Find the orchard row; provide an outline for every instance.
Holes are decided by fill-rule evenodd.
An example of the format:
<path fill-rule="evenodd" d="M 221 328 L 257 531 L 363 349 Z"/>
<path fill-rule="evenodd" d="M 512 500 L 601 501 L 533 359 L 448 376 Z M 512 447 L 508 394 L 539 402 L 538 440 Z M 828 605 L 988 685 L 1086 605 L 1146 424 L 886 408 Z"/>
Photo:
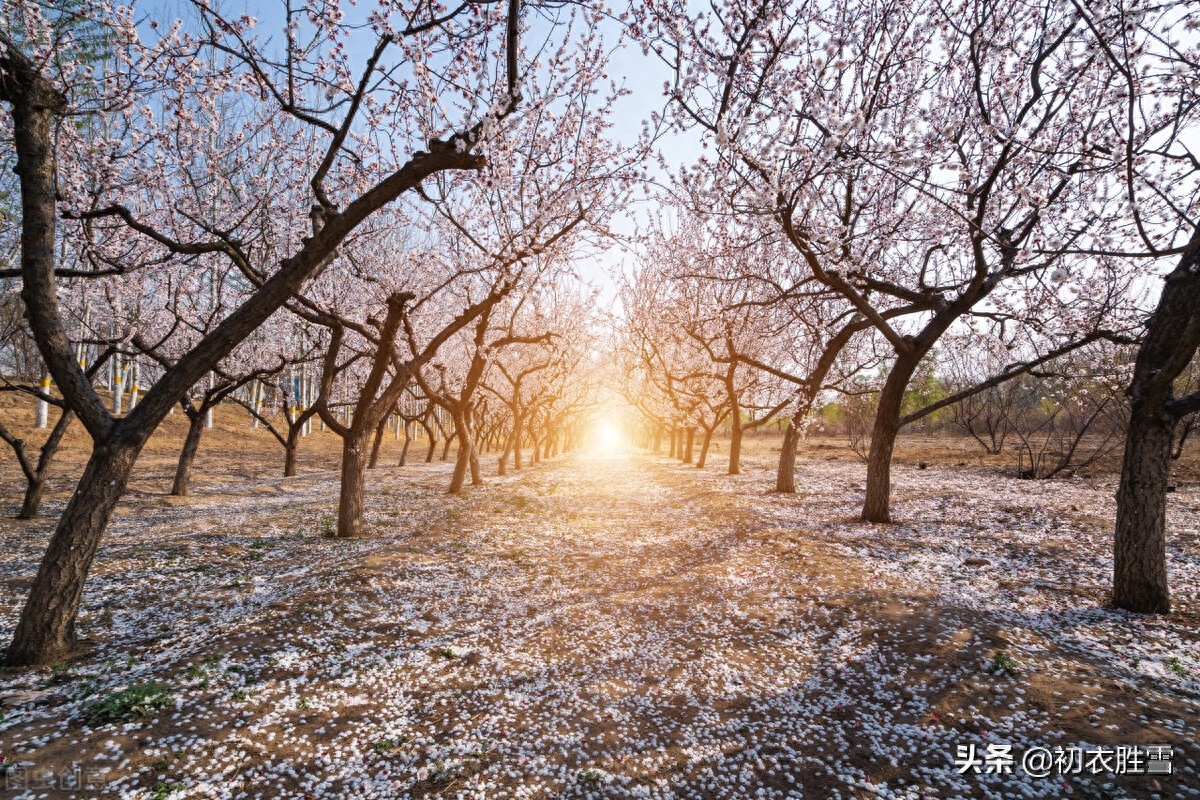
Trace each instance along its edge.
<path fill-rule="evenodd" d="M 527 446 L 542 455 L 576 444 L 602 405 L 621 403 L 648 446 L 668 431 L 679 453 L 728 423 L 736 473 L 743 432 L 779 419 L 787 426 L 776 488 L 794 492 L 795 444 L 815 412 L 832 397 L 873 396 L 864 520 L 889 522 L 891 452 L 904 425 L 1065 363 L 1095 363 L 1131 389 L 1117 527 L 1114 601 L 1129 610 L 1168 612 L 1165 515 L 1170 456 L 1180 423 L 1200 409 L 1200 393 L 1181 384 L 1200 341 L 1200 234 L 1195 233 L 1200 162 L 1188 149 L 1199 107 L 1197 13 L 1181 1 L 1146 9 L 1072 1 L 727 0 L 704 8 L 652 1 L 622 11 L 597 3 L 305 3 L 234 18 L 199 0 L 170 22 L 145 9 L 81 0 L 62 6 L 3 0 L 7 30 L 0 34 L 0 117 L 13 176 L 0 188 L 6 245 L 11 247 L 2 349 L 7 384 L 62 414 L 38 458 L 6 431 L 28 481 L 24 513 L 30 516 L 64 427 L 76 419 L 92 440 L 92 455 L 49 543 L 6 657 L 13 666 L 51 663 L 69 653 L 90 564 L 150 435 L 177 406 L 190 418 L 173 491 L 183 494 L 208 412 L 219 402 L 239 402 L 280 441 L 290 473 L 299 436 L 317 419 L 343 440 L 337 535 L 362 536 L 364 476 L 385 433 L 420 426 L 459 446 L 450 492 L 481 479 L 480 448 L 499 447 L 501 470 Z M 955 391 L 911 407 L 914 379 L 957 373 Z M 646 76 L 662 77 L 661 111 L 632 121 L 628 109 L 646 103 Z M 592 288 L 582 273 L 625 257 L 613 290 Z M 618 80 L 614 64 L 639 71 Z"/>

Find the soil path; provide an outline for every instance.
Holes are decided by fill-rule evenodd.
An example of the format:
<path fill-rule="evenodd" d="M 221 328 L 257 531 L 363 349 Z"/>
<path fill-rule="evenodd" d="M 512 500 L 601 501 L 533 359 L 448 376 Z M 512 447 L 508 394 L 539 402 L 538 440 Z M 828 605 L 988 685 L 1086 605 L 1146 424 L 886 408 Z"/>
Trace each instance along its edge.
<path fill-rule="evenodd" d="M 961 603 L 892 567 L 899 557 L 876 542 L 890 531 L 845 523 L 724 476 L 703 474 L 653 456 L 616 451 L 571 455 L 449 499 L 441 494 L 445 470 L 381 470 L 371 478 L 370 540 L 339 543 L 316 536 L 335 492 L 327 478 L 230 484 L 222 494 L 170 505 L 145 497 L 126 508 L 102 555 L 84 619 L 99 637 L 91 655 L 49 678 L 49 693 L 0 724 L 0 749 L 29 771 L 76 769 L 97 788 L 61 796 L 181 797 L 864 798 L 1196 796 L 1196 708 L 1187 685 L 1145 682 L 1043 628 L 1015 625 L 1013 615 Z M 1021 771 L 1021 755 L 1031 747 L 1082 747 L 1173 744 L 1174 775 L 1035 777 Z M 128 685 L 159 681 L 175 700 L 144 718 L 87 727 L 85 716 Z M 954 764 L 957 746 L 1011 745 L 1017 762 L 1007 771 L 962 774 Z M 998 651 L 1015 658 L 1015 675 L 989 671 Z M 153 539 L 158 559 L 146 562 L 146 540 Z M 16 676 L 6 688 L 37 688 Z"/>

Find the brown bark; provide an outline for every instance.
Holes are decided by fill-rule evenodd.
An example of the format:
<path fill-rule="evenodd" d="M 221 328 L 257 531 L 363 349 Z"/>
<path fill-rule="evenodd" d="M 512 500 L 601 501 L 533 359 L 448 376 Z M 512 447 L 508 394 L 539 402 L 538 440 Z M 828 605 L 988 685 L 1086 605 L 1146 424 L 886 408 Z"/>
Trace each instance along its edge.
<path fill-rule="evenodd" d="M 27 482 L 21 509 L 18 514 L 18 519 L 25 520 L 35 519 L 38 514 L 47 474 L 59 447 L 74 417 L 73 413 L 68 409 L 62 409 L 62 413 L 42 447 L 36 467 L 26 475 Z"/>
<path fill-rule="evenodd" d="M 691 464 L 693 460 L 693 455 L 695 432 L 695 427 L 689 427 L 686 432 L 686 445 L 682 461 L 685 464 Z"/>
<path fill-rule="evenodd" d="M 514 471 L 518 471 L 522 469 L 522 448 L 524 435 L 523 420 L 519 415 L 514 420 L 514 425 L 512 437 L 512 443 L 513 467 Z"/>
<path fill-rule="evenodd" d="M 398 466 L 402 467 L 406 466 L 406 462 L 407 456 L 412 439 L 410 429 L 410 423 L 406 420 L 402 422 L 404 430 L 404 438 L 401 455 L 398 462 Z"/>
<path fill-rule="evenodd" d="M 375 469 L 377 466 L 381 445 L 387 422 L 386 415 L 379 423 L 376 428 L 369 461 L 367 469 Z"/>
<path fill-rule="evenodd" d="M 715 429 L 712 429 L 704 429 L 699 452 L 696 464 L 696 469 L 704 469 L 711 442 Z"/>
<path fill-rule="evenodd" d="M 425 459 L 425 463 L 432 463 L 436 451 L 436 447 L 438 442 L 435 431 L 424 418 L 420 422 L 427 436 L 428 442 L 428 447 Z"/>
<path fill-rule="evenodd" d="M 1176 422 L 1168 414 L 1148 412 L 1144 407 L 1135 410 L 1130 420 L 1117 499 L 1116 532 L 1114 543 L 1114 567 L 1113 602 L 1117 607 L 1144 613 L 1169 613 L 1170 605 L 1165 546 L 1166 502 L 1170 468 L 1170 451 Z"/>
<path fill-rule="evenodd" d="M 799 435 L 795 417 L 788 424 L 785 430 L 777 472 L 776 491 L 783 493 L 795 493 L 795 471 L 796 453 Z"/>
<path fill-rule="evenodd" d="M 740 474 L 740 461 L 743 439 L 743 429 L 740 418 L 740 409 L 735 408 L 732 417 L 730 447 L 729 452 L 728 475 L 736 475 Z"/>
<path fill-rule="evenodd" d="M 510 447 L 507 441 L 497 461 L 497 472 L 498 476 L 503 477 L 507 475 L 507 464 L 510 453 Z"/>
<path fill-rule="evenodd" d="M 366 458 L 365 454 L 368 438 L 361 429 L 351 429 L 343 439 L 343 444 L 337 526 L 337 538 L 353 538 L 364 535 L 363 514 Z"/>
<path fill-rule="evenodd" d="M 1146 334 L 1138 353 L 1130 387 L 1131 413 L 1118 492 L 1114 550 L 1113 602 L 1118 608 L 1147 613 L 1169 613 L 1170 603 L 1166 558 L 1166 504 L 1174 429 L 1180 418 L 1200 402 L 1200 394 L 1176 402 L 1173 396 L 1173 383 L 1194 357 L 1200 344 L 1200 229 L 1196 230 L 1176 270 L 1166 278 L 1159 304 L 1147 324 Z"/>
<path fill-rule="evenodd" d="M 34 583 L 34 589 L 24 607 L 6 655 L 8 666 L 36 666 L 57 662 L 69 656 L 76 647 L 75 622 L 87 575 L 112 512 L 123 493 L 144 440 L 126 442 L 106 442 L 95 445 L 76 492 L 72 496 L 49 543 Z"/>
<path fill-rule="evenodd" d="M 862 512 L 862 519 L 869 522 L 884 523 L 890 522 L 890 467 L 896 439 L 900 428 L 900 415 L 904 394 L 921 357 L 913 354 L 906 354 L 898 357 L 889 373 L 879 397 L 879 404 L 872 429 L 867 471 L 866 496 Z"/>
<path fill-rule="evenodd" d="M 724 379 L 727 397 L 730 406 L 731 424 L 731 434 L 728 467 L 728 475 L 740 475 L 740 460 L 743 436 L 743 428 L 741 416 L 741 411 L 736 384 L 736 369 L 737 363 L 734 359 L 729 365 Z M 727 351 L 732 355 L 735 350 L 731 340 L 727 345 Z"/>
<path fill-rule="evenodd" d="M 471 477 L 471 482 L 473 486 L 478 486 L 484 483 L 478 450 L 472 446 L 469 458 L 469 465 Z"/>
<path fill-rule="evenodd" d="M 301 428 L 298 426 L 289 429 L 288 435 L 285 445 L 285 452 L 284 477 L 292 477 L 296 475 L 299 438 Z"/>
<path fill-rule="evenodd" d="M 187 408 L 187 413 L 189 420 L 189 426 L 179 458 L 170 495 L 175 496 L 188 496 L 191 471 L 204 428 L 204 422 L 205 414 L 203 410 L 195 412 Z"/>
<path fill-rule="evenodd" d="M 448 491 L 449 494 L 458 494 L 462 491 L 475 449 L 472 444 L 473 439 L 470 433 L 468 421 L 460 415 L 456 415 L 453 420 L 460 445 L 457 452 L 454 470 Z"/>

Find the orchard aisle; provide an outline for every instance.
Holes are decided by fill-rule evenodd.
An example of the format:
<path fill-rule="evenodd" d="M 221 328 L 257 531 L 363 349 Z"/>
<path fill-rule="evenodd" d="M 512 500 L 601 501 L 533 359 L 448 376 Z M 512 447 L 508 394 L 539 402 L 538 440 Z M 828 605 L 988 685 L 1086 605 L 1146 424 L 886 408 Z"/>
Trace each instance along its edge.
<path fill-rule="evenodd" d="M 234 486 L 219 500 L 196 497 L 187 509 L 127 509 L 104 552 L 85 618 L 104 641 L 72 670 L 60 669 L 44 694 L 0 723 L 0 744 L 9 763 L 79 772 L 107 789 L 74 793 L 78 797 L 660 797 L 1097 797 L 1106 776 L 1074 782 L 1022 775 L 1019 756 L 1029 745 L 1174 744 L 1176 776 L 1159 780 L 1168 796 L 1187 797 L 1196 780 L 1195 681 L 1143 682 L 1065 644 L 1071 631 L 1032 643 L 1018 637 L 1011 616 L 931 591 L 928 572 L 907 578 L 895 555 L 864 539 L 869 527 L 836 518 L 804 499 L 763 494 L 761 475 L 733 478 L 615 449 L 581 452 L 496 479 L 458 499 L 444 496 L 444 466 L 379 471 L 368 486 L 370 540 L 335 542 L 317 536 L 336 489 L 325 477 Z M 1012 774 L 960 775 L 953 762 L 957 745 L 1012 743 L 1019 763 Z M 153 682 L 164 707 L 145 718 L 101 724 L 99 713 L 127 685 Z M 993 674 L 984 668 L 997 650 L 1016 657 L 1016 675 Z M 1133 796 L 1149 796 L 1149 777 L 1118 779 Z M 161 560 L 137 562 L 147 536 L 155 536 Z M 10 677 L 4 690 L 37 689 L 38 681 Z M 837 466 L 820 466 L 828 485 L 838 485 Z"/>

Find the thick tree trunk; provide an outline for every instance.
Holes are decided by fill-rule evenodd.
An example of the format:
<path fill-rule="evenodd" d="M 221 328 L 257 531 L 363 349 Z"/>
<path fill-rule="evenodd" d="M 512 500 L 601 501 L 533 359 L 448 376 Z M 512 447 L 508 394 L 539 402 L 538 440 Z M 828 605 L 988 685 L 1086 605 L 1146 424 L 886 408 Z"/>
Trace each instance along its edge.
<path fill-rule="evenodd" d="M 290 478 L 296 476 L 296 458 L 300 450 L 300 431 L 302 426 L 298 425 L 288 425 L 288 431 L 287 440 L 283 445 L 283 477 Z"/>
<path fill-rule="evenodd" d="M 728 470 L 728 475 L 736 475 L 740 474 L 740 459 L 744 432 L 740 418 L 740 410 L 735 408 L 732 420 Z"/>
<path fill-rule="evenodd" d="M 364 430 L 352 428 L 343 439 L 340 491 L 338 510 L 337 538 L 350 538 L 362 536 L 364 532 L 363 524 L 366 453 L 370 429 Z"/>
<path fill-rule="evenodd" d="M 189 492 L 190 478 L 192 468 L 205 425 L 205 414 L 201 411 L 194 414 L 189 413 L 189 426 L 179 458 L 173 484 L 170 495 L 175 496 L 187 496 Z"/>
<path fill-rule="evenodd" d="M 686 446 L 684 451 L 683 460 L 683 464 L 691 464 L 693 460 L 693 455 L 695 432 L 695 427 L 689 427 L 686 432 Z"/>
<path fill-rule="evenodd" d="M 1114 542 L 1114 570 L 1113 601 L 1117 607 L 1146 613 L 1168 613 L 1170 609 L 1165 550 L 1166 503 L 1175 420 L 1164 413 L 1152 414 L 1141 408 L 1131 416 L 1117 498 L 1116 534 Z"/>
<path fill-rule="evenodd" d="M 788 424 L 785 430 L 777 472 L 776 491 L 783 493 L 795 493 L 795 469 L 796 453 L 799 436 L 798 428 L 793 418 Z"/>
<path fill-rule="evenodd" d="M 1131 413 L 1118 494 L 1114 550 L 1113 604 L 1120 608 L 1144 613 L 1169 613 L 1170 606 L 1165 543 L 1166 499 L 1174 431 L 1181 414 L 1190 409 L 1172 408 L 1174 381 L 1193 359 L 1200 344 L 1200 231 L 1198 227 L 1177 268 L 1166 279 L 1158 305 L 1147 325 L 1146 334 L 1138 353 L 1130 389 Z"/>
<path fill-rule="evenodd" d="M 87 575 L 112 512 L 124 491 L 143 442 L 121 444 L 102 444 L 95 447 L 77 487 L 59 521 L 45 554 L 7 652 L 6 664 L 18 667 L 43 665 L 62 660 L 72 652 L 76 643 L 74 626 Z"/>
<path fill-rule="evenodd" d="M 890 523 L 890 469 L 896 438 L 900 429 L 899 422 L 904 393 L 921 358 L 915 355 L 903 355 L 898 358 L 891 370 L 879 397 L 879 404 L 872 429 L 867 471 L 866 494 L 862 515 L 864 521 L 879 523 Z"/>

